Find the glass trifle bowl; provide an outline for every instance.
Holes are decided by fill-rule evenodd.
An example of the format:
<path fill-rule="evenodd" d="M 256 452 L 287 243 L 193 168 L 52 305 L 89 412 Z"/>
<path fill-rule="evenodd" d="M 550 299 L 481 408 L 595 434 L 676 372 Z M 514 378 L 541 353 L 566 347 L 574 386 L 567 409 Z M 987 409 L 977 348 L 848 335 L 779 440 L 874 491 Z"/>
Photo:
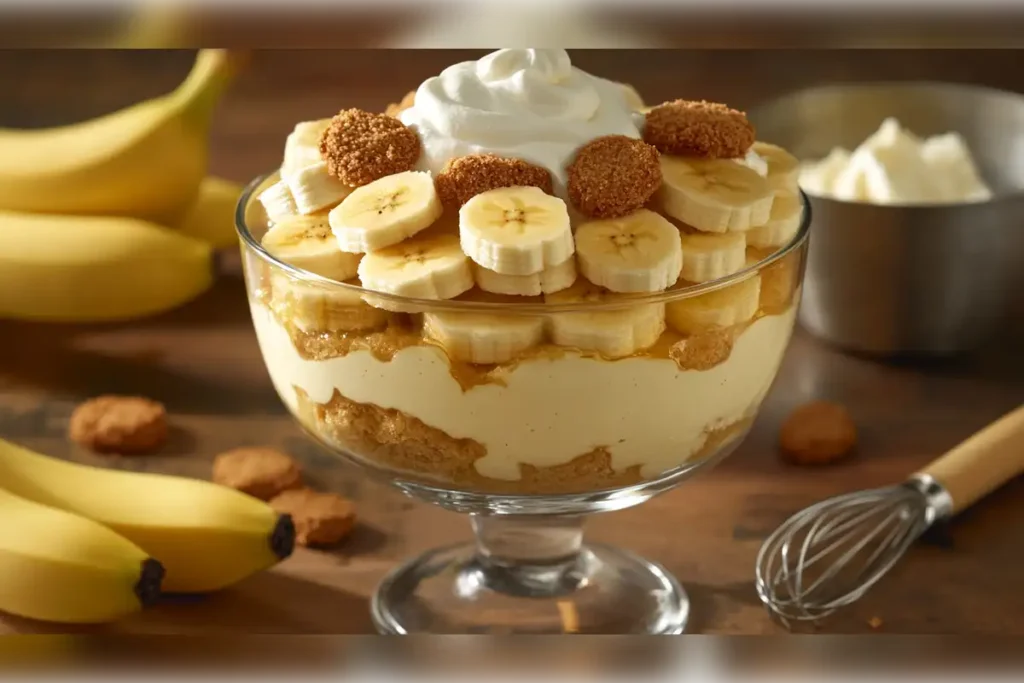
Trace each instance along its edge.
<path fill-rule="evenodd" d="M 795 184 L 796 161 L 772 145 L 747 143 L 743 154 L 691 156 L 660 151 L 671 143 L 647 144 L 644 127 L 658 124 L 616 84 L 579 72 L 562 51 L 504 50 L 427 81 L 389 117 L 346 109 L 331 120 L 300 123 L 288 139 L 282 169 L 250 183 L 237 211 L 247 290 L 261 353 L 280 398 L 307 432 L 329 450 L 417 499 L 470 515 L 475 542 L 431 551 L 400 565 L 383 580 L 370 604 L 374 622 L 382 633 L 680 633 L 689 613 L 685 591 L 663 567 L 617 548 L 581 542 L 585 515 L 638 505 L 729 454 L 741 442 L 774 380 L 795 323 L 809 224 L 808 203 Z M 587 130 L 580 141 L 566 135 L 561 152 L 534 149 L 536 140 L 553 138 L 551 129 L 516 146 L 509 128 L 493 146 L 454 144 L 414 110 L 419 105 L 436 117 L 434 88 L 457 100 L 462 86 L 469 100 L 481 85 L 495 87 L 494 107 L 517 88 L 538 130 L 551 121 L 558 99 L 529 95 L 532 80 L 564 97 L 565 108 L 584 95 L 591 78 L 598 104 L 624 110 L 633 134 Z M 362 144 L 378 154 L 354 164 L 346 153 Z M 393 136 L 386 145 L 353 129 Z M 405 148 L 408 130 L 417 134 L 415 152 Z M 723 108 L 725 134 L 735 112 Z M 677 101 L 680 117 L 694 115 Z M 471 88 L 455 77 L 478 79 Z"/>

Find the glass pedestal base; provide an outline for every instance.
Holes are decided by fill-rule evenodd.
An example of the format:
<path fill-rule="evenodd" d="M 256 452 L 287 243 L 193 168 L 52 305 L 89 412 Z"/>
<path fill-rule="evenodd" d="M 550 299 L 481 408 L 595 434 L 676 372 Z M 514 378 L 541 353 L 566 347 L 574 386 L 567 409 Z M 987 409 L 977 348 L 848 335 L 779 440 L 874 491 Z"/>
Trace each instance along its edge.
<path fill-rule="evenodd" d="M 372 616 L 379 631 L 384 634 L 663 634 L 683 633 L 690 606 L 685 592 L 675 579 L 661 567 L 625 551 L 602 545 L 577 546 L 570 555 L 540 563 L 516 561 L 488 556 L 479 543 L 433 550 L 397 568 L 384 579 L 372 600 Z"/>

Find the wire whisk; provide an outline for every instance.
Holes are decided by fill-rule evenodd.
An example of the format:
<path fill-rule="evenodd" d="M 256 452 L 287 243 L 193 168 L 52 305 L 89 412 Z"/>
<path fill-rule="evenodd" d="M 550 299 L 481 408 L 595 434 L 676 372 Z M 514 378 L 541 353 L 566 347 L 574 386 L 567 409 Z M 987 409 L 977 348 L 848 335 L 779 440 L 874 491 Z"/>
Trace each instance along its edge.
<path fill-rule="evenodd" d="M 1024 470 L 1024 406 L 1020 406 L 953 449 L 899 485 L 850 493 L 823 501 L 794 514 L 767 538 L 758 554 L 755 569 L 756 588 L 761 601 L 782 623 L 817 621 L 854 602 L 875 586 L 924 532 L 936 522 L 953 516 Z"/>

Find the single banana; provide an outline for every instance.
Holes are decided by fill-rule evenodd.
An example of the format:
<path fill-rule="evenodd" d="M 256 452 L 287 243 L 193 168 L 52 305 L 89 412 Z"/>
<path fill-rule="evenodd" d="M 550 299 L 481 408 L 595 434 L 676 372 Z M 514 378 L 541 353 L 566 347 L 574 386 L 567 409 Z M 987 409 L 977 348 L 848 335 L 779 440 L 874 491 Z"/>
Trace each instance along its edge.
<path fill-rule="evenodd" d="M 236 183 L 219 177 L 208 176 L 201 184 L 197 198 L 186 214 L 181 223 L 177 224 L 176 229 L 183 234 L 207 242 L 215 249 L 219 249 L 238 246 L 238 235 L 235 225 L 235 213 L 243 188 Z"/>
<path fill-rule="evenodd" d="M 747 245 L 760 248 L 779 247 L 788 243 L 798 232 L 803 214 L 803 206 L 800 197 L 792 191 L 780 190 L 776 192 L 769 220 L 764 226 L 753 228 L 746 233 L 746 241 Z"/>
<path fill-rule="evenodd" d="M 306 333 L 327 332 L 367 331 L 380 328 L 386 325 L 391 315 L 387 311 L 368 305 L 360 292 L 333 286 L 301 281 L 281 272 L 275 272 L 271 274 L 272 309 L 279 315 Z M 358 281 L 353 280 L 346 283 L 358 287 Z"/>
<path fill-rule="evenodd" d="M 221 589 L 289 557 L 294 547 L 294 526 L 289 516 L 279 516 L 268 504 L 235 490 L 200 480 L 165 475 L 96 468 L 48 457 L 0 439 L 0 488 L 35 502 L 94 520 L 128 539 L 165 567 L 164 590 L 170 592 L 199 593 Z"/>
<path fill-rule="evenodd" d="M 310 214 L 335 207 L 353 192 L 353 188 L 343 183 L 330 175 L 325 162 L 319 161 L 307 166 L 303 167 L 282 176 L 288 187 L 298 212 L 302 214 Z"/>
<path fill-rule="evenodd" d="M 58 128 L 34 130 L 0 130 L 0 210 L 61 214 L 125 216 L 147 219 L 165 225 L 177 225 L 193 201 L 207 170 L 208 131 L 216 103 L 244 61 L 239 54 L 221 50 L 200 50 L 192 72 L 174 92 L 92 120 Z"/>
<path fill-rule="evenodd" d="M 324 277 L 340 281 L 348 280 L 356 276 L 362 255 L 341 251 L 325 213 L 311 215 L 287 217 L 279 221 L 264 234 L 261 244 L 270 254 L 285 262 Z"/>
<path fill-rule="evenodd" d="M 358 277 L 366 289 L 415 298 L 444 300 L 453 298 L 471 289 L 474 283 L 469 261 L 459 246 L 459 238 L 453 235 L 440 235 L 435 237 L 411 239 L 393 246 L 369 253 L 360 261 Z M 375 297 L 363 297 L 371 305 L 389 310 L 399 310 L 402 305 Z"/>
<path fill-rule="evenodd" d="M 575 242 L 580 271 L 588 280 L 613 292 L 628 293 L 657 292 L 668 288 L 679 279 L 683 261 L 679 229 L 659 214 L 646 209 L 641 209 L 623 217 L 593 221 L 581 225 L 576 229 Z"/>
<path fill-rule="evenodd" d="M 425 172 L 408 171 L 384 177 L 356 189 L 330 212 L 330 223 L 341 249 L 355 253 L 371 252 L 395 245 L 427 228 L 441 217 L 443 209 L 430 174 Z"/>
<path fill-rule="evenodd" d="M 110 622 L 138 611 L 153 602 L 159 596 L 164 570 L 161 564 L 132 542 L 103 525 L 92 520 L 32 501 L 0 488 L 0 516 L 5 521 L 0 527 L 0 610 L 28 618 L 61 623 L 99 623 Z"/>
<path fill-rule="evenodd" d="M 723 234 L 703 233 L 689 233 L 683 232 L 680 237 L 683 261 L 681 273 L 681 278 L 691 282 L 705 282 L 727 276 L 744 268 L 746 260 L 746 233 L 727 233 Z"/>
<path fill-rule="evenodd" d="M 321 162 L 320 143 L 323 134 L 329 126 L 331 119 L 318 120 L 299 122 L 286 139 L 283 159 L 281 167 L 281 174 L 286 175 L 305 167 Z"/>
<path fill-rule="evenodd" d="M 501 315 L 455 312 L 425 312 L 423 320 L 426 335 L 440 344 L 453 359 L 476 364 L 490 364 L 507 362 L 542 341 L 545 327 L 544 318 L 537 316 L 508 314 Z"/>
<path fill-rule="evenodd" d="M 263 207 L 269 220 L 274 222 L 286 217 L 298 214 L 299 210 L 286 180 L 279 180 L 259 194 L 258 198 Z"/>
<path fill-rule="evenodd" d="M 566 261 L 574 254 L 575 249 L 567 206 L 561 199 L 547 194 L 537 187 L 506 187 L 477 194 L 462 206 L 459 213 L 460 234 L 463 251 L 475 262 L 485 268 L 504 275 L 531 275 Z"/>
<path fill-rule="evenodd" d="M 557 292 L 570 286 L 575 282 L 577 275 L 576 258 L 570 257 L 561 263 L 549 267 L 538 273 L 527 275 L 504 275 L 484 268 L 475 263 L 472 264 L 476 284 L 484 291 L 499 294 L 521 296 L 537 296 Z"/>
<path fill-rule="evenodd" d="M 665 304 L 624 304 L 624 307 L 610 310 L 592 311 L 584 310 L 555 313 L 548 316 L 552 340 L 558 345 L 588 351 L 594 351 L 612 359 L 626 357 L 653 345 L 665 329 Z M 554 304 L 613 302 L 622 296 L 606 290 L 581 278 L 570 288 L 545 296 L 545 301 Z"/>
<path fill-rule="evenodd" d="M 797 192 L 800 169 L 800 165 L 797 158 L 781 147 L 766 142 L 756 141 L 750 149 L 767 162 L 768 169 L 767 174 L 767 179 L 773 190 L 787 190 L 793 192 Z"/>
<path fill-rule="evenodd" d="M 214 278 L 213 251 L 209 244 L 181 234 L 175 230 L 132 218 L 32 214 L 0 211 L 0 318 L 7 317 L 60 322 L 84 322 L 134 319 L 166 311 L 193 299 L 210 287 Z"/>
<path fill-rule="evenodd" d="M 728 327 L 751 320 L 756 314 L 759 306 L 760 288 L 761 281 L 760 276 L 755 275 L 730 286 L 692 297 L 670 302 L 666 306 L 666 319 L 669 326 L 679 332 L 692 335 L 713 328 Z"/>
<path fill-rule="evenodd" d="M 661 155 L 663 182 L 658 194 L 661 204 L 667 214 L 703 232 L 720 233 L 728 231 L 743 231 L 762 225 L 768 221 L 773 199 L 773 190 L 766 179 L 750 168 L 733 160 L 689 158 Z"/>

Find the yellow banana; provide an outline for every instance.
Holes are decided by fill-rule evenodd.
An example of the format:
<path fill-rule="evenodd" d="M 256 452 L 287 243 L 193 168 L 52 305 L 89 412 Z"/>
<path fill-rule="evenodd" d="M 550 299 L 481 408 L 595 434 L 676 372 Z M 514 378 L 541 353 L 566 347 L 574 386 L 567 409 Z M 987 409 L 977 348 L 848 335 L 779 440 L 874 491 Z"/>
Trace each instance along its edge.
<path fill-rule="evenodd" d="M 181 223 L 176 226 L 181 233 L 207 242 L 215 249 L 219 249 L 238 246 L 238 236 L 235 228 L 234 219 L 235 210 L 243 189 L 239 184 L 217 177 L 209 176 L 201 183 L 196 200 L 189 209 Z"/>
<path fill-rule="evenodd" d="M 162 586 L 166 592 L 201 593 L 220 589 L 269 567 L 290 555 L 294 548 L 294 526 L 289 516 L 277 514 L 268 504 L 232 489 L 197 479 L 95 468 L 48 457 L 0 440 L 0 488 L 25 498 L 91 519 L 126 537 L 163 564 L 167 572 Z"/>
<path fill-rule="evenodd" d="M 28 500 L 4 490 L 0 490 L 0 594 L 0 609 L 23 617 L 66 623 L 99 623 L 112 621 L 136 611 L 158 598 L 163 571 L 161 565 L 132 542 L 97 522 Z"/>
<path fill-rule="evenodd" d="M 214 275 L 213 253 L 209 245 L 167 228 L 133 218 L 44 215 L 0 211 L 0 318 L 7 317 L 59 322 L 124 320 L 150 315 L 176 307 L 196 297 L 212 284 Z"/>
<path fill-rule="evenodd" d="M 171 225 L 179 221 L 193 200 L 206 171 L 208 130 L 214 107 L 241 64 L 240 56 L 225 50 L 201 50 L 190 74 L 174 92 L 95 119 L 63 127 L 38 130 L 0 129 L 0 209 L 46 213 L 133 216 Z"/>

